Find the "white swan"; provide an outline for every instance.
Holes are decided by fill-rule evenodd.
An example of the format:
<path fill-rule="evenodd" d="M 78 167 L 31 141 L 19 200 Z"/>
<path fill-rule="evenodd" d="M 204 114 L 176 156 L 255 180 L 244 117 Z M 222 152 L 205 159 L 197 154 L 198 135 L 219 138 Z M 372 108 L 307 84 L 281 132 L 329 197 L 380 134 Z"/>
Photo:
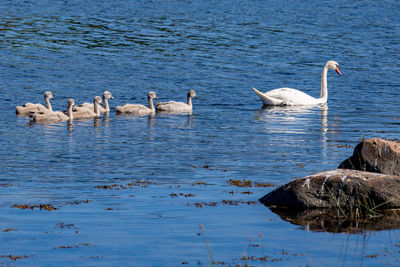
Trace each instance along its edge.
<path fill-rule="evenodd" d="M 50 99 L 54 100 L 54 98 L 51 92 L 50 91 L 46 91 L 44 95 L 45 103 L 46 103 L 46 107 L 41 104 L 39 104 L 27 103 L 22 106 L 16 106 L 16 114 L 19 115 L 27 115 L 32 112 L 41 112 L 52 111 L 52 107 L 50 101 Z"/>
<path fill-rule="evenodd" d="M 34 122 L 60 122 L 67 121 L 71 122 L 73 119 L 73 114 L 72 109 L 74 104 L 74 100 L 69 98 L 68 102 L 67 111 L 67 115 L 65 114 L 61 111 L 48 111 L 36 113 L 31 113 L 30 116 Z"/>
<path fill-rule="evenodd" d="M 155 92 L 151 91 L 148 94 L 148 104 L 149 108 L 141 104 L 126 104 L 123 106 L 117 106 L 116 109 L 117 114 L 122 114 L 143 115 L 150 115 L 155 113 L 155 107 L 154 109 L 153 99 L 158 99 Z"/>
<path fill-rule="evenodd" d="M 100 109 L 99 104 L 103 103 L 102 102 L 102 100 L 100 96 L 95 96 L 93 100 L 93 106 L 94 110 L 91 109 L 87 107 L 74 107 L 73 110 L 73 118 L 76 119 L 84 119 L 100 117 Z"/>
<path fill-rule="evenodd" d="M 198 99 L 196 98 L 198 98 L 195 91 L 194 90 L 190 90 L 187 94 L 187 103 L 181 102 L 172 101 L 166 102 L 158 102 L 156 105 L 156 109 L 158 112 L 177 113 L 182 113 L 191 112 L 193 107 L 192 104 L 192 98 Z"/>
<path fill-rule="evenodd" d="M 110 108 L 109 106 L 108 99 L 115 99 L 109 91 L 104 91 L 102 98 L 103 102 L 104 108 L 100 106 L 99 107 L 100 112 L 102 113 L 106 113 L 110 112 Z M 94 110 L 94 105 L 91 103 L 86 103 L 88 102 L 78 105 L 78 107 L 85 107 L 91 109 L 93 112 Z"/>
<path fill-rule="evenodd" d="M 310 105 L 322 104 L 327 102 L 328 95 L 327 86 L 327 75 L 328 69 L 335 70 L 340 76 L 342 75 L 339 69 L 339 64 L 334 61 L 327 61 L 323 69 L 321 76 L 321 90 L 320 97 L 316 98 L 312 97 L 305 93 L 296 89 L 286 88 L 280 88 L 276 89 L 263 93 L 254 88 L 253 89 L 256 93 L 261 99 L 265 105 L 279 106 Z"/>

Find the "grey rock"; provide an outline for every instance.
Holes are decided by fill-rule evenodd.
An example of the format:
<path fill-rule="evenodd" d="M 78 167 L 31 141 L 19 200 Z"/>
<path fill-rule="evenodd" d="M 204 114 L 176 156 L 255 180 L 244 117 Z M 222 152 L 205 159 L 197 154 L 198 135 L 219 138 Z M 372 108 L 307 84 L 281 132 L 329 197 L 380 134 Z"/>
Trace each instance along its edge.
<path fill-rule="evenodd" d="M 364 171 L 380 173 L 394 175 L 400 175 L 400 144 L 396 142 L 392 141 L 385 140 L 377 138 L 373 138 L 364 141 L 360 143 L 355 147 L 353 155 L 341 163 L 338 168 L 359 170 Z"/>
<path fill-rule="evenodd" d="M 379 209 L 396 208 L 400 208 L 400 176 L 397 176 L 352 170 L 344 169 L 335 169 L 310 175 L 290 182 L 272 191 L 259 200 L 266 206 L 304 209 L 313 208 L 335 208 L 340 211 L 359 210 L 357 211 Z"/>

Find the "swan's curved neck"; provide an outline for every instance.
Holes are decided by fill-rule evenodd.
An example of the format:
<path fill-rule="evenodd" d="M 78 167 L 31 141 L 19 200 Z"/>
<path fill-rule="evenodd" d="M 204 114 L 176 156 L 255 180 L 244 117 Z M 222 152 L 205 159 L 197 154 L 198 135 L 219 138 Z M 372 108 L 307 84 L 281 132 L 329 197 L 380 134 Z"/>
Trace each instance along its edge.
<path fill-rule="evenodd" d="M 73 106 L 74 105 L 70 104 L 68 106 L 67 116 L 70 118 L 67 120 L 72 121 L 73 119 Z"/>
<path fill-rule="evenodd" d="M 187 96 L 187 103 L 191 108 L 192 106 L 192 99 L 189 93 Z"/>
<path fill-rule="evenodd" d="M 108 104 L 108 100 L 103 94 L 103 101 L 105 112 L 109 112 L 110 111 L 109 102 Z"/>
<path fill-rule="evenodd" d="M 152 97 L 148 96 L 148 105 L 150 109 L 154 111 L 155 110 Z"/>
<path fill-rule="evenodd" d="M 46 108 L 50 110 L 51 112 L 52 110 L 52 108 L 49 97 L 45 97 Z"/>
<path fill-rule="evenodd" d="M 94 112 L 98 118 L 100 115 L 100 109 L 97 101 L 95 99 L 93 102 L 94 110 Z"/>
<path fill-rule="evenodd" d="M 321 76 L 321 89 L 320 98 L 322 101 L 322 103 L 326 103 L 327 101 L 328 96 L 327 83 L 327 76 L 328 68 L 326 64 L 325 67 L 323 69 Z"/>

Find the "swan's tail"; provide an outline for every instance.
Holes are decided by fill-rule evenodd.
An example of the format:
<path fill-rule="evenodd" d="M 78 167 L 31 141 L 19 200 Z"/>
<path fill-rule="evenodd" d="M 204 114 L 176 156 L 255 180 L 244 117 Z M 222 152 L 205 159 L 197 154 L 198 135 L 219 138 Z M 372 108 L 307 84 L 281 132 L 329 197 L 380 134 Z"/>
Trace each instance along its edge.
<path fill-rule="evenodd" d="M 255 92 L 260 98 L 262 101 L 264 105 L 271 105 L 275 106 L 283 104 L 282 103 L 282 101 L 277 99 L 275 99 L 271 97 L 269 97 L 265 94 L 261 92 L 254 88 L 252 88 Z"/>
<path fill-rule="evenodd" d="M 252 88 L 258 96 L 262 99 L 265 97 L 264 94 L 255 88 Z"/>

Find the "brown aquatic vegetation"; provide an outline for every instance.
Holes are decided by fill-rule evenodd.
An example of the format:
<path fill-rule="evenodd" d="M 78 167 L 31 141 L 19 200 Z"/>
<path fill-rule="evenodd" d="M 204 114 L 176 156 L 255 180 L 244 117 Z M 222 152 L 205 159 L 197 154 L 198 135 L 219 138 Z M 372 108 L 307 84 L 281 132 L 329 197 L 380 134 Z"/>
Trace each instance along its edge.
<path fill-rule="evenodd" d="M 203 208 L 201 207 L 208 206 L 216 206 L 217 204 L 217 202 L 208 202 L 210 203 L 205 202 L 201 202 L 199 203 L 194 203 L 193 205 L 196 207 Z M 188 205 L 190 205 L 189 202 Z"/>
<path fill-rule="evenodd" d="M 229 184 L 234 186 L 241 187 L 252 187 L 252 182 L 249 180 L 244 180 L 246 179 L 241 180 L 229 179 Z"/>
<path fill-rule="evenodd" d="M 209 170 L 215 170 L 215 169 L 211 169 L 214 167 L 215 168 L 215 166 L 216 165 L 210 165 L 206 164 L 202 167 Z"/>
<path fill-rule="evenodd" d="M 111 185 L 97 185 L 99 186 L 95 186 L 94 188 L 103 189 L 111 189 L 115 188 Z M 113 185 L 116 186 L 118 185 Z"/>
<path fill-rule="evenodd" d="M 63 245 L 53 248 L 56 249 L 65 249 L 74 248 L 78 248 L 82 246 L 90 246 L 90 244 L 88 243 L 83 243 L 81 244 L 72 245 L 64 246 Z"/>
<path fill-rule="evenodd" d="M 75 200 L 77 201 L 72 201 L 64 203 L 67 205 L 80 205 L 78 204 L 93 202 L 90 200 Z"/>
<path fill-rule="evenodd" d="M 222 199 L 221 204 L 226 205 L 231 205 L 236 206 L 241 204 L 250 205 L 256 205 L 260 204 L 260 203 L 256 201 L 252 201 L 234 200 L 223 200 Z M 193 205 L 196 207 L 200 208 L 208 206 L 216 206 L 219 204 L 216 202 L 198 202 L 191 204 L 192 203 L 188 203 L 189 206 Z"/>
<path fill-rule="evenodd" d="M 57 229 L 71 229 L 75 230 L 75 234 L 76 234 L 80 233 L 78 231 L 78 227 L 74 224 L 66 224 L 62 222 L 61 222 L 57 224 L 56 224 L 54 228 Z"/>
<path fill-rule="evenodd" d="M 222 203 L 226 205 L 236 205 L 243 204 L 252 205 L 256 205 L 259 203 L 256 201 L 251 201 L 235 200 L 222 200 Z"/>
<path fill-rule="evenodd" d="M 266 263 L 267 262 L 289 261 L 290 257 L 299 257 L 299 256 L 303 257 L 306 255 L 303 253 L 290 252 L 283 249 L 279 252 L 283 257 L 276 257 L 269 255 L 264 255 L 264 249 L 263 234 L 259 232 L 258 236 L 260 237 L 260 244 L 252 244 L 252 240 L 250 240 L 249 247 L 256 249 L 250 251 L 255 251 L 261 249 L 261 255 L 257 256 L 253 255 L 247 255 L 246 251 L 245 254 L 239 258 L 235 258 L 230 261 L 214 261 L 212 256 L 210 244 L 205 236 L 205 228 L 203 224 L 200 224 L 200 229 L 203 231 L 197 235 L 203 235 L 207 248 L 211 266 L 219 265 L 220 266 L 233 267 L 231 266 L 239 267 L 243 266 L 244 267 L 248 267 L 252 266 L 258 262 Z"/>
<path fill-rule="evenodd" d="M 287 251 L 282 249 L 281 254 L 284 255 L 297 256 L 295 257 L 300 256 L 306 256 L 302 253 L 299 253 L 301 254 L 297 253 L 293 252 L 295 253 L 291 253 Z"/>
<path fill-rule="evenodd" d="M 25 204 L 15 204 L 11 207 L 22 209 L 23 210 L 28 209 L 32 210 L 37 209 L 50 211 L 57 210 L 61 207 L 56 207 L 51 204 L 39 204 L 35 205 Z M 67 202 L 63 205 L 76 205 L 84 203 L 88 203 L 92 201 L 90 200 L 78 200 L 74 201 Z"/>
<path fill-rule="evenodd" d="M 230 185 L 238 187 L 275 187 L 275 185 L 262 183 L 256 182 L 253 184 L 254 183 L 250 180 L 242 179 L 243 180 L 237 179 L 229 179 L 229 181 L 228 181 Z"/>
<path fill-rule="evenodd" d="M 6 232 L 15 231 L 19 230 L 16 228 L 9 228 L 7 229 L 3 229 L 2 232 Z"/>
<path fill-rule="evenodd" d="M 16 204 L 13 205 L 14 208 L 18 208 L 23 210 L 28 209 L 35 210 L 33 209 L 39 208 L 41 210 L 45 210 L 50 211 L 59 209 L 50 204 L 44 204 L 34 205 L 24 204 L 22 205 Z"/>
<path fill-rule="evenodd" d="M 274 258 L 271 256 L 264 256 L 260 257 L 250 256 L 242 256 L 244 257 L 240 258 L 240 261 L 249 261 L 258 262 L 256 261 L 265 262 L 275 262 L 285 260 L 281 258 Z M 245 266 L 250 266 L 246 264 Z"/>
<path fill-rule="evenodd" d="M 54 228 L 59 229 L 66 229 L 64 228 L 70 229 L 72 228 L 77 229 L 77 227 L 73 224 L 66 224 L 62 222 L 61 222 L 57 224 L 56 225 Z"/>
<path fill-rule="evenodd" d="M 0 255 L 0 258 L 8 258 L 14 261 L 18 260 L 19 259 L 24 259 L 29 258 L 34 256 L 32 255 L 23 255 L 19 256 L 11 255 Z"/>
<path fill-rule="evenodd" d="M 272 184 L 258 183 L 256 182 L 254 186 L 257 187 L 274 187 L 276 186 Z"/>
<path fill-rule="evenodd" d="M 191 193 L 187 194 L 181 193 L 177 194 L 175 193 L 171 193 L 170 196 L 173 197 L 183 196 L 187 198 L 189 197 L 193 197 L 197 195 Z"/>
<path fill-rule="evenodd" d="M 11 187 L 14 185 L 12 184 L 0 184 L 0 187 L 6 188 L 7 187 Z"/>
<path fill-rule="evenodd" d="M 218 170 L 215 165 L 205 164 L 205 165 L 198 167 L 200 166 L 193 166 L 193 168 L 203 168 L 211 171 Z M 227 172 L 229 170 L 225 169 L 222 169 L 223 172 Z"/>
<path fill-rule="evenodd" d="M 338 145 L 330 144 L 328 145 L 332 147 L 335 146 L 338 148 L 343 148 L 343 147 L 347 149 L 347 148 L 351 148 L 351 145 L 346 144 L 342 145 Z"/>
<path fill-rule="evenodd" d="M 207 182 L 199 181 L 201 182 L 196 182 L 191 185 L 193 186 L 198 185 L 202 185 L 207 186 L 208 185 Z"/>
<path fill-rule="evenodd" d="M 115 190 L 128 189 L 132 189 L 135 187 L 148 187 L 149 184 L 152 184 L 152 182 L 150 181 L 136 180 L 136 181 L 129 183 L 125 185 L 114 184 L 108 185 L 100 185 L 94 186 L 94 188 L 108 190 Z"/>
<path fill-rule="evenodd" d="M 98 185 L 93 188 L 101 189 L 110 190 L 114 190 L 127 189 L 132 188 L 127 186 L 114 184 L 112 185 Z"/>

